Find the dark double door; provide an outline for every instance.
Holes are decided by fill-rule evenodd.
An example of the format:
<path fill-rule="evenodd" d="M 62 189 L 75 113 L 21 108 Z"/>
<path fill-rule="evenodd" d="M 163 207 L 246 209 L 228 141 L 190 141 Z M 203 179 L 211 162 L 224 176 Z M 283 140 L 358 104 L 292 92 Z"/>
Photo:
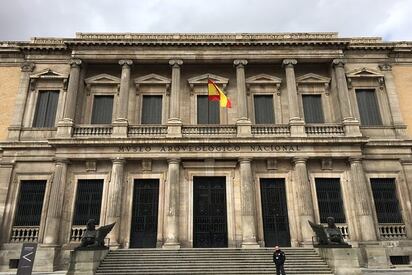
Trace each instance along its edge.
<path fill-rule="evenodd" d="M 290 246 L 290 238 L 287 205 L 286 199 L 285 180 L 280 178 L 261 178 L 260 183 L 262 210 L 264 234 L 265 246 L 268 247 L 272 247 L 276 245 L 283 246 Z"/>
<path fill-rule="evenodd" d="M 130 248 L 152 248 L 156 247 L 157 239 L 158 204 L 159 190 L 159 179 L 139 179 L 134 181 L 133 198 L 132 217 L 130 239 Z"/>
<path fill-rule="evenodd" d="M 194 177 L 194 191 L 193 202 L 194 206 L 193 217 L 193 247 L 227 247 L 228 243 L 227 232 L 227 226 L 226 181 L 225 177 Z"/>

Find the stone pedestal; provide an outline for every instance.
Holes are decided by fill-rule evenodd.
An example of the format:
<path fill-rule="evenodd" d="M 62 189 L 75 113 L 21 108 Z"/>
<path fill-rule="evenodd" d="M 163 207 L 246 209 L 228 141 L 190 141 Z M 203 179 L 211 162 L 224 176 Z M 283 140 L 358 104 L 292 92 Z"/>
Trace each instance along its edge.
<path fill-rule="evenodd" d="M 361 275 L 362 273 L 360 268 L 359 257 L 359 248 L 317 248 L 318 252 L 320 256 L 324 259 L 331 268 L 336 275 Z"/>
<path fill-rule="evenodd" d="M 178 138 L 182 137 L 182 124 L 181 120 L 177 119 L 169 119 L 169 121 L 167 123 L 167 128 L 168 126 L 167 133 L 167 137 L 171 137 Z"/>
<path fill-rule="evenodd" d="M 246 119 L 242 120 L 238 120 L 236 123 L 237 129 L 237 136 L 240 137 L 251 137 L 251 125 L 252 125 L 250 121 Z"/>
<path fill-rule="evenodd" d="M 34 272 L 52 272 L 60 269 L 59 262 L 59 255 L 61 251 L 61 249 L 59 245 L 46 245 L 40 244 L 37 249 L 34 262 L 33 269 Z"/>
<path fill-rule="evenodd" d="M 380 269 L 389 268 L 389 256 L 387 255 L 385 247 L 384 247 L 378 242 L 360 242 L 359 245 L 361 258 L 361 262 L 365 267 L 370 268 Z"/>
<path fill-rule="evenodd" d="M 70 255 L 70 264 L 69 269 L 67 275 L 87 275 L 94 274 L 98 267 L 100 263 L 105 257 L 109 251 L 107 248 L 103 250 L 90 250 L 72 251 Z"/>
<path fill-rule="evenodd" d="M 124 120 L 118 120 L 113 122 L 112 127 L 113 125 L 112 137 L 122 137 L 126 138 L 128 134 L 128 123 L 126 119 L 122 119 Z"/>

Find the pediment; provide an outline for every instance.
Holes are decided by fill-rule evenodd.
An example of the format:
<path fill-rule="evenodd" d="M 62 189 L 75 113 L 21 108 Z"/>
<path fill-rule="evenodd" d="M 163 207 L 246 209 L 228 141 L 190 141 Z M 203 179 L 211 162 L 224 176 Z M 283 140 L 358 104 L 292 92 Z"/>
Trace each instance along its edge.
<path fill-rule="evenodd" d="M 347 73 L 347 77 L 350 78 L 371 77 L 379 78 L 383 77 L 383 74 L 380 73 L 371 69 L 364 67 L 363 68 L 357 69 Z"/>
<path fill-rule="evenodd" d="M 326 84 L 330 83 L 331 79 L 327 77 L 322 76 L 317 74 L 311 73 L 307 73 L 309 74 L 306 74 L 296 78 L 296 82 L 299 84 Z"/>
<path fill-rule="evenodd" d="M 134 80 L 135 84 L 160 84 L 167 85 L 171 83 L 171 79 L 165 77 L 157 74 L 152 73 L 147 75 L 139 77 Z"/>
<path fill-rule="evenodd" d="M 35 79 L 40 79 L 44 78 L 53 79 L 65 79 L 69 77 L 67 76 L 69 75 L 60 73 L 49 68 L 44 70 L 43 70 L 34 74 L 30 75 L 30 78 Z"/>
<path fill-rule="evenodd" d="M 272 84 L 277 85 L 275 84 L 279 84 L 283 81 L 280 78 L 266 74 L 259 74 L 254 76 L 253 76 L 246 79 L 246 84 Z"/>
<path fill-rule="evenodd" d="M 228 83 L 229 79 L 224 77 L 209 73 L 208 73 L 193 77 L 188 79 L 188 82 L 191 88 L 193 89 L 194 85 L 208 84 L 208 79 L 210 79 L 216 83 L 216 84 L 220 84 L 225 88 Z"/>
<path fill-rule="evenodd" d="M 86 79 L 85 78 L 85 82 L 88 86 L 93 85 L 105 84 L 118 85 L 120 82 L 120 78 L 107 74 L 98 74 L 100 75 L 93 76 Z"/>

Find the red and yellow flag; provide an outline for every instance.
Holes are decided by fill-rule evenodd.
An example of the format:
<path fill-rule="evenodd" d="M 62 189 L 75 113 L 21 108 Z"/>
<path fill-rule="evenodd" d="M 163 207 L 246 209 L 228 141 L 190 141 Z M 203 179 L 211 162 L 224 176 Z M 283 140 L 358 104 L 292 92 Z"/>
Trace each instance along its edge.
<path fill-rule="evenodd" d="M 220 103 L 220 107 L 232 108 L 231 107 L 231 102 L 226 96 L 212 80 L 208 79 L 208 99 L 211 101 L 219 101 Z"/>

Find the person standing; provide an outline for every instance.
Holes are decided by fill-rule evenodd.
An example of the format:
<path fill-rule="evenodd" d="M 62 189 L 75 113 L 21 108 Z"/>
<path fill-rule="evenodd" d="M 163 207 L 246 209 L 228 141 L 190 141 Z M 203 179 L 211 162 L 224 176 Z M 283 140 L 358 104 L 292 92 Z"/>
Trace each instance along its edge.
<path fill-rule="evenodd" d="M 284 252 L 280 250 L 279 246 L 275 246 L 275 251 L 273 254 L 273 262 L 275 263 L 276 269 L 276 274 L 279 275 L 286 275 L 284 268 L 284 264 L 286 259 L 285 253 Z"/>

